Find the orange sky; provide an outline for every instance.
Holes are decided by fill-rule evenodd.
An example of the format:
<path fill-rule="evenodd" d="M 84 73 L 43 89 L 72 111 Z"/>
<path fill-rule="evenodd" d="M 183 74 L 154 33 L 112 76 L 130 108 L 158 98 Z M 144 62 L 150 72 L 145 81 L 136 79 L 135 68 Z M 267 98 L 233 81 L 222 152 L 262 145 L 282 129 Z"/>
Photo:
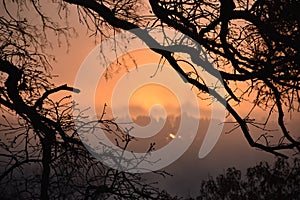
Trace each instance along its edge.
<path fill-rule="evenodd" d="M 177 162 L 179 168 L 175 174 L 180 172 L 184 173 L 182 177 L 189 178 L 186 182 L 195 177 L 195 182 L 201 180 L 195 174 L 195 170 L 203 169 L 203 163 L 206 162 L 209 164 L 207 171 L 210 173 L 213 167 L 218 166 L 224 166 L 216 162 L 226 162 L 226 166 L 230 166 L 235 162 L 239 162 L 243 164 L 248 163 L 250 159 L 261 155 L 254 149 L 249 147 L 239 130 L 229 135 L 222 134 L 221 138 L 216 147 L 208 157 L 202 162 L 195 157 L 191 157 L 191 155 L 197 156 L 204 134 L 207 128 L 206 126 L 208 122 L 204 122 L 205 126 L 200 124 L 199 129 L 202 135 L 197 137 L 197 140 L 193 143 L 193 147 L 190 151 L 196 151 L 192 153 L 187 151 L 187 156 L 181 159 L 191 159 L 190 163 L 185 160 Z M 96 45 L 93 37 L 89 37 L 87 33 L 84 25 L 79 24 L 76 16 L 74 12 L 70 12 L 70 25 L 75 27 L 78 36 L 69 39 L 70 47 L 68 52 L 64 42 L 59 48 L 55 43 L 56 39 L 50 37 L 54 44 L 53 49 L 48 52 L 56 56 L 56 62 L 52 62 L 53 66 L 53 74 L 59 75 L 52 81 L 58 85 L 67 83 L 71 86 L 74 85 L 76 75 L 81 64 Z M 174 93 L 169 89 L 160 85 L 154 84 L 149 84 L 137 88 L 132 94 L 129 100 L 130 113 L 134 119 L 139 115 L 148 115 L 153 105 L 159 104 L 165 108 L 167 114 L 174 115 L 179 112 L 179 101 L 183 99 L 178 99 Z M 112 90 L 118 79 L 128 72 L 122 68 L 119 72 L 114 74 L 111 79 L 107 81 L 103 78 L 99 82 L 95 98 L 97 110 L 100 114 L 104 102 L 110 104 Z M 150 52 L 139 51 L 133 53 L 138 66 L 147 63 L 159 62 L 159 57 L 155 56 Z M 210 116 L 210 108 L 207 102 L 199 100 L 198 103 L 200 106 L 201 117 L 205 118 Z M 251 108 L 251 103 L 244 103 L 237 108 L 242 115 L 246 115 Z M 296 132 L 300 129 L 294 124 L 291 130 Z M 254 115 L 260 118 L 265 115 L 264 111 L 259 111 L 260 115 Z M 245 154 L 244 149 L 250 150 L 252 154 Z M 215 166 L 211 166 L 211 162 L 207 162 L 209 159 L 215 162 Z M 134 68 L 133 64 L 129 59 L 127 64 Z M 188 110 L 192 112 L 195 107 L 192 105 Z M 177 183 L 181 184 L 182 180 L 175 182 L 173 179 L 172 183 Z M 186 175 L 187 172 L 193 173 L 190 177 Z M 140 125 L 147 125 L 142 123 L 146 120 L 140 121 Z M 153 75 L 157 67 L 153 67 Z M 48 8 L 54 13 L 53 8 Z M 171 80 L 174 77 L 166 77 Z M 182 91 L 183 97 L 186 91 Z M 153 142 L 151 137 L 148 141 Z M 232 124 L 227 124 L 224 126 L 229 126 Z M 172 127 L 176 131 L 177 127 Z M 297 122 L 294 117 L 294 122 Z M 166 144 L 162 143 L 161 146 Z M 120 95 L 120 99 L 123 97 Z M 89 80 L 87 76 L 87 81 Z"/>
<path fill-rule="evenodd" d="M 53 49 L 49 49 L 48 53 L 55 55 L 55 61 L 52 61 L 53 69 L 53 75 L 58 75 L 53 80 L 54 83 L 58 85 L 66 83 L 71 86 L 74 85 L 76 75 L 80 67 L 84 60 L 99 42 L 100 41 L 95 42 L 94 36 L 88 36 L 92 33 L 87 31 L 86 26 L 80 24 L 76 12 L 75 7 L 70 7 L 69 18 L 69 25 L 75 27 L 76 35 L 78 36 L 73 35 L 69 40 L 70 47 L 68 47 L 62 38 L 62 44 L 58 45 L 57 42 L 57 38 L 53 35 L 49 35 L 49 40 L 53 42 Z M 178 103 L 173 93 L 165 87 L 155 85 L 155 86 L 148 85 L 139 89 L 132 97 L 130 100 L 131 114 L 135 116 L 139 114 L 148 114 L 152 104 L 161 104 L 168 110 L 168 114 L 174 114 L 178 113 Z M 111 80 L 106 81 L 101 79 L 95 98 L 96 102 L 100 102 L 96 106 L 99 111 L 102 109 L 104 102 L 110 105 L 110 100 L 112 89 L 116 81 L 122 76 L 128 72 L 123 68 L 118 73 L 114 73 Z M 133 52 L 132 51 L 130 56 L 133 56 L 137 65 L 141 65 L 149 63 L 158 63 L 160 58 L 160 57 L 148 50 L 145 51 Z M 199 105 L 201 105 L 202 113 L 202 117 L 209 117 L 210 113 L 209 103 L 204 103 L 199 100 Z M 124 56 L 127 60 L 127 64 L 134 68 L 135 65 L 133 64 L 132 59 L 129 59 Z M 50 4 L 49 7 L 49 13 L 56 9 Z M 106 94 L 103 99 L 99 98 L 99 93 Z M 157 68 L 155 65 L 153 68 L 153 75 Z M 31 19 L 36 20 L 37 16 L 36 16 Z M 172 80 L 172 76 L 167 78 Z M 185 91 L 182 91 L 184 97 Z M 143 97 L 146 96 L 149 94 L 147 98 Z M 138 113 L 140 111 L 143 113 Z"/>
<path fill-rule="evenodd" d="M 151 111 L 152 106 L 161 105 L 166 111 L 166 115 L 179 115 L 180 111 L 180 103 L 189 103 L 191 99 L 178 99 L 179 97 L 171 89 L 175 87 L 180 87 L 179 85 L 184 83 L 171 81 L 175 77 L 163 77 L 171 80 L 166 82 L 170 85 L 163 85 L 158 83 L 152 82 L 150 76 L 160 76 L 161 71 L 166 70 L 165 68 L 170 66 L 165 66 L 162 68 L 158 67 L 160 57 L 156 55 L 149 50 L 139 50 L 131 53 L 129 55 L 125 55 L 119 59 L 121 61 L 122 59 L 126 60 L 126 67 L 117 65 L 116 61 L 110 66 L 109 71 L 113 71 L 113 74 L 109 74 L 109 78 L 102 77 L 99 82 L 97 91 L 95 96 L 95 100 L 97 103 L 96 107 L 99 113 L 103 107 L 103 103 L 107 103 L 109 107 L 114 90 L 121 78 L 126 79 L 123 81 L 124 85 L 121 85 L 120 94 L 118 94 L 119 98 L 125 98 L 126 94 L 124 93 L 131 93 L 131 97 L 128 100 L 128 104 L 130 108 L 130 113 L 134 119 L 139 115 L 149 115 L 149 111 Z M 209 118 L 210 107 L 208 102 L 205 104 L 199 100 L 198 103 L 202 112 L 201 117 Z M 152 68 L 146 76 L 147 80 L 142 80 L 145 72 L 140 69 L 149 63 L 152 64 Z M 129 81 L 134 84 L 138 84 L 136 90 L 130 92 L 130 88 L 125 85 L 130 84 Z M 118 106 L 125 107 L 127 102 L 124 102 L 120 101 L 116 101 Z M 179 91 L 183 94 L 187 93 L 187 91 Z M 185 95 L 181 95 L 181 97 Z"/>
<path fill-rule="evenodd" d="M 53 79 L 54 83 L 59 84 L 63 84 L 68 83 L 69 85 L 73 85 L 78 70 L 81 64 L 87 56 L 93 49 L 96 45 L 94 36 L 89 37 L 85 26 L 79 23 L 75 12 L 70 12 L 70 25 L 75 27 L 78 36 L 69 39 L 70 47 L 68 52 L 65 44 L 62 44 L 61 47 L 55 46 L 52 50 L 48 51 L 56 56 L 56 62 L 53 62 L 53 73 L 59 76 Z M 178 109 L 178 105 L 173 96 L 172 93 L 167 92 L 167 88 L 157 88 L 156 85 L 152 90 L 151 86 L 147 86 L 145 92 L 141 88 L 134 94 L 130 100 L 130 106 L 134 109 L 131 109 L 131 114 L 135 116 L 140 112 L 143 114 L 149 114 L 150 103 L 154 103 L 153 95 L 158 102 L 158 104 L 162 104 L 167 109 L 169 113 L 176 113 Z M 124 69 L 115 74 L 114 74 L 111 80 L 107 83 L 102 79 L 99 83 L 99 89 L 96 94 L 96 101 L 100 103 L 96 105 L 98 110 L 102 108 L 104 102 L 109 104 L 109 100 L 113 83 L 126 73 Z M 156 62 L 157 64 L 160 58 L 151 52 L 135 52 L 135 59 L 138 65 L 142 65 L 149 62 L 153 63 Z M 202 113 L 202 117 L 210 116 L 210 112 L 209 103 L 199 100 L 200 109 Z M 244 103 L 237 107 L 236 108 L 242 116 L 246 116 L 251 108 L 251 103 L 244 102 Z M 263 119 L 266 114 L 264 110 L 257 110 L 256 113 L 259 118 Z M 98 99 L 97 95 L 101 92 L 106 94 L 103 99 Z M 134 66 L 130 60 L 127 64 L 134 68 Z M 147 92 L 151 98 L 144 98 L 144 93 L 147 97 Z M 153 75 L 157 68 L 156 65 L 153 69 Z M 238 88 L 243 88 L 240 84 Z M 166 98 L 171 100 L 166 102 Z M 55 39 L 53 39 L 54 44 L 55 44 Z M 171 80 L 172 78 L 167 77 Z M 184 91 L 182 91 L 183 95 Z"/>
<path fill-rule="evenodd" d="M 77 15 L 77 11 L 75 6 L 69 6 L 68 21 L 70 26 L 74 27 L 77 33 L 77 37 L 73 34 L 74 38 L 69 38 L 70 47 L 68 51 L 63 36 L 60 38 L 62 43 L 58 46 L 56 36 L 52 34 L 48 35 L 48 39 L 52 42 L 53 48 L 52 50 L 50 47 L 47 53 L 55 55 L 56 59 L 56 62 L 52 62 L 53 68 L 53 74 L 59 76 L 55 78 L 54 77 L 53 82 L 58 85 L 68 83 L 69 85 L 73 85 L 78 70 L 81 64 L 87 56 L 96 45 L 99 41 L 95 43 L 95 39 L 93 36 L 89 37 L 92 33 L 87 31 L 87 29 L 85 25 L 79 23 L 79 20 Z M 48 3 L 41 2 L 44 9 L 45 13 L 59 21 L 64 21 L 64 18 L 60 19 L 57 15 L 53 15 L 54 12 L 57 12 L 58 8 L 56 3 Z M 23 8 L 24 15 L 29 22 L 38 22 L 40 19 L 36 12 L 31 12 L 32 8 L 28 3 L 28 10 Z M 135 59 L 140 63 L 152 62 L 154 60 L 153 55 L 149 56 L 150 53 L 140 52 L 140 55 L 137 55 Z M 243 117 L 248 113 L 251 108 L 251 103 L 244 103 L 240 106 L 236 107 Z M 133 96 L 130 102 L 130 106 L 134 107 L 134 103 L 139 104 L 135 106 L 140 106 L 145 104 L 140 98 L 143 96 L 143 92 L 139 90 L 139 97 Z M 201 108 L 205 114 L 209 116 L 209 111 L 207 111 L 208 104 L 202 102 L 204 101 L 199 101 L 199 103 L 202 107 Z M 176 103 L 168 103 L 170 110 L 176 111 Z M 161 96 L 161 94 L 165 92 L 160 92 L 160 95 L 156 95 L 154 96 L 160 96 L 159 100 L 163 101 L 169 97 Z M 266 113 L 263 111 L 257 112 L 259 117 Z M 8 2 L 8 7 L 11 8 L 12 14 L 16 8 L 11 7 Z M 145 110 L 149 109 L 149 103 L 147 103 Z M 104 93 L 109 92 L 108 90 L 102 88 Z M 118 74 L 114 74 L 115 78 L 119 77 Z M 156 69 L 154 67 L 153 71 L 154 73 Z M 238 88 L 242 88 L 240 84 Z M 150 91 L 148 86 L 147 91 Z M 144 98 L 145 101 L 149 98 Z M 3 12 L 3 8 L 0 8 Z M 157 90 L 153 89 L 155 91 Z"/>
<path fill-rule="evenodd" d="M 66 46 L 62 46 L 62 48 L 55 48 L 52 52 L 56 57 L 56 62 L 53 62 L 53 74 L 57 75 L 59 76 L 53 79 L 54 83 L 59 84 L 63 84 L 67 83 L 70 85 L 74 85 L 75 78 L 79 68 L 81 64 L 87 56 L 93 49 L 96 45 L 93 38 L 89 38 L 84 30 L 84 25 L 77 25 L 82 28 L 78 28 L 78 37 L 69 39 L 71 45 L 68 52 Z M 97 92 L 95 97 L 99 103 L 97 109 L 102 109 L 104 102 L 109 103 L 113 86 L 119 78 L 123 75 L 127 73 L 126 69 L 122 68 L 119 72 L 115 74 L 107 81 L 103 77 L 99 83 Z M 164 94 L 163 90 L 167 91 L 167 88 L 160 88 L 161 92 L 157 91 L 157 86 L 154 87 L 151 93 L 151 87 L 147 85 L 146 89 L 145 94 L 150 94 L 153 104 L 153 96 L 155 92 L 155 97 L 158 102 L 169 107 L 172 112 L 176 111 L 178 103 L 177 105 L 176 101 L 164 101 L 168 98 L 174 99 L 170 93 Z M 138 92 L 134 95 L 130 101 L 130 105 L 133 107 L 144 107 L 143 111 L 147 111 L 150 106 L 150 98 L 143 98 L 144 94 L 141 87 Z M 135 52 L 136 55 L 134 59 L 138 65 L 142 65 L 148 62 L 154 63 L 154 62 L 158 63 L 160 57 L 156 56 L 150 52 Z M 201 105 L 202 113 L 205 113 L 206 117 L 209 117 L 210 113 L 209 102 L 204 102 L 199 99 L 199 105 Z M 249 103 L 247 106 L 241 106 L 237 109 L 245 115 L 250 109 Z M 97 95 L 100 93 L 104 93 L 106 94 L 103 99 L 98 99 Z M 135 67 L 129 58 L 127 65 L 131 65 L 131 69 Z M 153 75 L 158 67 L 157 66 L 153 67 Z M 133 115 L 138 114 L 133 111 Z M 130 54 L 133 56 L 133 53 Z M 171 79 L 171 77 L 167 77 Z"/>

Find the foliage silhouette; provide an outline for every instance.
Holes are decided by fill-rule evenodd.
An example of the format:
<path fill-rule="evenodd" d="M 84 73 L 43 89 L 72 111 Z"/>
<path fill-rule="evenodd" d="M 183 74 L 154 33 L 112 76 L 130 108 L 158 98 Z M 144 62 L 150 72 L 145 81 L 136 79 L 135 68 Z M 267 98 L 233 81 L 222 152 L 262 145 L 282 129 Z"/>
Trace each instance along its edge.
<path fill-rule="evenodd" d="M 266 162 L 261 162 L 255 166 L 248 168 L 245 176 L 243 179 L 241 171 L 234 168 L 228 168 L 224 174 L 218 175 L 215 179 L 213 178 L 202 182 L 200 192 L 200 196 L 195 199 L 200 200 L 227 199 L 243 199 L 247 200 L 268 199 L 299 199 L 300 195 L 300 163 L 299 159 L 295 159 L 290 163 L 284 159 L 277 159 L 275 163 L 271 166 Z"/>

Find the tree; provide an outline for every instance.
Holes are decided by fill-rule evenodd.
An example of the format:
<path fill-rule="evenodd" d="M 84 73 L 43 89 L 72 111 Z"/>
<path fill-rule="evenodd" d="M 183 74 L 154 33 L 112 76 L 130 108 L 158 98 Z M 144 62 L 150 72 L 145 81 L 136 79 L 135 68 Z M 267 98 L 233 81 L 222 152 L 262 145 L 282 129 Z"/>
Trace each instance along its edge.
<path fill-rule="evenodd" d="M 131 174 L 107 167 L 93 157 L 81 141 L 78 135 L 79 128 L 75 128 L 74 121 L 80 122 L 82 118 L 82 111 L 79 111 L 78 116 L 74 116 L 72 112 L 75 108 L 70 95 L 65 95 L 64 91 L 70 93 L 80 91 L 67 85 L 56 86 L 50 82 L 51 76 L 50 70 L 51 66 L 49 61 L 52 57 L 45 52 L 45 47 L 49 45 L 48 30 L 61 35 L 68 34 L 69 28 L 61 28 L 48 18 L 39 12 L 39 5 L 34 3 L 35 11 L 40 14 L 42 21 L 41 26 L 31 24 L 24 18 L 16 17 L 12 14 L 4 1 L 3 2 L 5 13 L 0 19 L 1 34 L 0 51 L 0 97 L 1 113 L 0 130 L 1 134 L 0 147 L 0 187 L 2 199 L 104 199 L 111 197 L 118 199 L 172 199 L 169 195 L 155 187 L 155 184 L 144 182 L 140 174 Z M 103 125 L 107 133 L 114 134 L 123 140 L 120 145 L 124 144 L 124 150 L 132 138 L 128 138 L 119 128 L 117 124 L 111 119 L 106 119 L 104 114 L 97 122 Z M 25 5 L 21 2 L 16 2 L 20 9 Z M 82 124 L 83 129 L 89 124 Z M 58 98 L 53 96 L 62 93 Z M 156 172 L 165 176 L 164 172 Z"/>
<path fill-rule="evenodd" d="M 299 18 L 296 12 L 300 2 L 285 0 L 276 1 L 266 0 L 249 1 L 237 0 L 190 1 L 156 0 L 143 1 L 135 0 L 105 1 L 98 0 L 65 0 L 52 2 L 59 6 L 59 11 L 53 14 L 53 19 L 66 11 L 64 17 L 67 18 L 69 5 L 77 6 L 79 18 L 90 29 L 104 37 L 112 31 L 131 31 L 148 45 L 149 49 L 158 54 L 164 59 L 192 86 L 196 87 L 201 93 L 210 95 L 224 106 L 244 135 L 250 146 L 266 151 L 278 156 L 286 157 L 285 150 L 300 153 L 300 142 L 296 134 L 290 132 L 285 123 L 285 111 L 292 114 L 299 111 Z M 0 56 L 1 86 L 0 101 L 2 112 L 2 131 L 9 135 L 1 141 L 1 173 L 1 185 L 24 183 L 22 187 L 17 187 L 21 198 L 34 199 L 65 198 L 83 196 L 87 198 L 102 198 L 107 194 L 114 194 L 117 198 L 140 199 L 165 199 L 170 197 L 150 185 L 143 185 L 139 180 L 140 176 L 122 172 L 104 167 L 90 156 L 76 134 L 78 130 L 74 129 L 74 120 L 81 120 L 80 115 L 75 119 L 71 116 L 72 103 L 67 96 L 55 101 L 50 96 L 63 90 L 80 92 L 66 85 L 54 86 L 49 82 L 50 76 L 49 71 L 50 67 L 45 49 L 49 41 L 47 37 L 48 30 L 57 35 L 60 41 L 61 37 L 68 38 L 70 31 L 69 27 L 63 28 L 43 12 L 42 1 L 14 1 L 18 8 L 17 17 L 11 14 L 4 0 L 3 5 L 5 13 L 0 19 L 1 31 Z M 168 37 L 164 38 L 171 42 L 169 46 L 161 43 L 151 36 L 151 28 L 173 29 L 198 43 L 213 60 L 216 67 L 205 69 L 222 82 L 227 93 L 225 97 L 209 86 L 195 70 L 197 61 L 204 59 L 199 53 L 199 46 L 184 42 L 178 50 Z M 32 25 L 23 17 L 20 11 L 28 4 L 33 5 L 34 11 L 40 16 L 41 26 Z M 269 119 L 275 114 L 281 135 L 275 137 L 276 141 L 270 139 L 274 132 L 268 130 Z M 192 62 L 188 61 L 190 69 L 184 68 L 175 53 L 185 53 L 190 55 Z M 112 120 L 99 119 L 99 122 L 112 128 L 106 129 L 114 134 L 122 134 Z M 252 110 L 258 108 L 266 112 L 266 121 L 262 122 L 253 119 Z M 249 102 L 254 106 L 246 116 L 240 114 L 237 107 Z M 37 174 L 24 173 L 30 163 L 36 170 Z M 255 135 L 251 127 L 259 128 L 259 135 Z M 10 117 L 16 115 L 16 121 L 12 123 Z M 93 172 L 98 175 L 95 181 Z M 122 190 L 118 190 L 122 184 Z M 148 15 L 142 13 L 147 11 Z"/>
<path fill-rule="evenodd" d="M 299 140 L 297 133 L 291 133 L 285 123 L 286 112 L 291 114 L 299 112 L 299 58 L 299 19 L 293 8 L 299 8 L 299 2 L 286 0 L 274 1 L 269 0 L 255 1 L 232 0 L 196 1 L 151 0 L 147 1 L 130 0 L 112 1 L 93 0 L 89 1 L 75 0 L 64 0 L 62 4 L 68 3 L 78 6 L 78 13 L 88 16 L 90 20 L 83 20 L 89 28 L 94 23 L 95 32 L 105 36 L 104 27 L 118 31 L 131 31 L 148 45 L 149 49 L 160 55 L 164 59 L 190 84 L 202 93 L 210 95 L 221 103 L 235 121 L 236 127 L 240 129 L 250 146 L 279 156 L 288 157 L 283 152 L 287 150 L 298 153 L 300 149 Z M 163 44 L 152 37 L 150 29 L 157 27 L 174 30 L 189 37 L 201 45 L 210 56 L 217 68 L 204 68 L 213 76 L 218 77 L 223 84 L 227 93 L 225 97 L 209 86 L 195 70 L 197 63 L 189 62 L 192 67 L 188 70 L 182 67 L 181 61 L 176 57 L 176 53 L 188 53 L 194 61 L 201 58 L 198 47 L 194 45 L 182 44 L 181 48 L 174 49 L 175 44 L 170 41 L 169 45 Z M 272 116 L 277 118 L 277 123 L 280 133 L 280 137 L 268 129 L 269 120 Z M 252 104 L 252 108 L 246 116 L 240 115 L 237 107 L 248 103 Z M 266 113 L 264 122 L 259 121 L 252 113 L 257 107 Z M 150 15 L 144 15 L 145 11 Z M 221 74 L 220 78 L 215 74 Z M 259 130 L 253 131 L 253 127 Z"/>
<path fill-rule="evenodd" d="M 248 168 L 245 178 L 242 178 L 241 171 L 234 168 L 228 168 L 225 174 L 219 175 L 215 179 L 211 178 L 209 180 L 203 181 L 200 191 L 200 196 L 196 198 L 197 200 L 220 199 L 298 199 L 300 194 L 299 187 L 299 160 L 297 159 L 290 163 L 283 159 L 279 159 L 271 166 L 266 162 L 262 162 L 253 167 Z"/>

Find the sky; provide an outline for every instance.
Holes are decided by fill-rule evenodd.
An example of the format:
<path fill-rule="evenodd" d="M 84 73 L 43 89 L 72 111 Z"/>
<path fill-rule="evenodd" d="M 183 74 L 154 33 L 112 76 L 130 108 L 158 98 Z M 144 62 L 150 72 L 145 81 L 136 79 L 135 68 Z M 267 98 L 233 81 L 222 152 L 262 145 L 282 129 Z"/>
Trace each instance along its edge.
<path fill-rule="evenodd" d="M 199 100 L 191 102 L 187 94 L 187 90 L 179 89 L 179 95 L 174 88 L 181 88 L 179 82 L 183 80 L 173 81 L 174 76 L 163 76 L 165 80 L 169 81 L 169 86 L 166 82 L 157 85 L 157 81 L 153 81 L 147 84 L 141 84 L 146 79 L 151 81 L 151 76 L 158 78 L 169 67 L 167 66 L 162 68 L 156 64 L 161 60 L 151 52 L 144 49 L 140 49 L 131 52 L 130 55 L 126 54 L 120 57 L 118 61 L 126 60 L 126 67 L 118 65 L 117 60 L 113 60 L 113 64 L 109 66 L 111 70 L 107 79 L 103 74 L 97 83 L 94 99 L 97 114 L 101 114 L 104 102 L 110 105 L 107 107 L 108 116 L 113 114 L 110 104 L 113 104 L 117 114 L 116 118 L 122 122 L 134 121 L 138 126 L 148 126 L 152 123 L 154 126 L 161 127 L 160 120 L 165 121 L 165 123 L 161 129 L 156 132 L 156 136 L 152 135 L 148 138 L 140 139 L 137 144 L 130 147 L 137 151 L 146 151 L 142 147 L 148 146 L 146 145 L 155 140 L 158 149 L 168 144 L 172 139 L 172 134 L 176 135 L 178 128 L 174 123 L 179 115 L 188 112 L 190 121 L 199 123 L 197 135 L 191 146 L 178 160 L 163 169 L 175 175 L 175 176 L 159 180 L 161 186 L 174 194 L 190 196 L 197 195 L 199 185 L 201 180 L 217 174 L 223 173 L 226 168 L 234 166 L 244 170 L 248 167 L 254 165 L 263 160 L 271 160 L 275 158 L 271 155 L 252 148 L 248 145 L 240 130 L 237 130 L 229 134 L 225 134 L 234 127 L 232 123 L 225 124 L 220 137 L 216 145 L 208 155 L 201 160 L 197 155 L 212 115 L 210 101 Z M 52 81 L 58 84 L 62 84 L 67 83 L 71 85 L 75 85 L 77 73 L 98 43 L 93 38 L 88 36 L 84 26 L 79 24 L 74 17 L 72 21 L 74 23 L 78 36 L 70 39 L 71 46 L 67 51 L 65 46 L 53 49 L 57 62 L 53 64 L 53 73 L 59 76 Z M 242 106 L 238 106 L 237 110 L 245 117 L 251 108 L 251 103 L 246 103 Z M 296 131 L 300 131 L 296 122 L 300 115 L 296 115 L 291 121 L 286 120 L 291 130 Z M 261 120 L 266 113 L 263 111 L 257 111 L 256 117 Z M 87 84 L 90 84 L 90 76 L 86 77 Z M 255 134 L 260 134 L 258 130 L 252 129 Z M 179 109 L 184 104 L 185 112 Z M 195 110 L 199 109 L 200 115 Z M 131 118 L 128 118 L 127 112 Z M 230 118 L 226 119 L 230 122 Z"/>
<path fill-rule="evenodd" d="M 161 127 L 160 120 L 166 121 L 165 117 L 169 117 L 170 122 L 164 124 L 163 128 L 157 131 L 155 137 L 149 133 L 143 132 L 143 134 L 150 134 L 151 137 L 144 139 L 140 139 L 128 148 L 137 152 L 145 152 L 148 145 L 152 142 L 156 142 L 156 149 L 159 149 L 168 144 L 172 139 L 172 134 L 176 135 L 177 128 L 171 124 L 176 122 L 176 118 L 180 113 L 180 101 L 185 104 L 186 112 L 190 114 L 190 121 L 196 123 L 198 120 L 199 125 L 196 138 L 186 152 L 177 160 L 163 169 L 175 176 L 165 178 L 157 179 L 157 176 L 145 175 L 150 181 L 155 181 L 159 180 L 159 186 L 174 195 L 185 196 L 195 196 L 199 194 L 199 189 L 201 180 L 206 179 L 210 176 L 225 173 L 225 169 L 232 166 L 243 170 L 244 175 L 247 167 L 253 166 L 261 161 L 272 161 L 275 156 L 250 147 L 239 129 L 227 135 L 226 132 L 232 129 L 233 124 L 226 124 L 217 143 L 209 154 L 204 159 L 199 159 L 198 153 L 204 138 L 211 114 L 211 107 L 208 102 L 202 101 L 198 101 L 199 107 L 194 103 L 189 103 L 188 99 L 179 99 L 173 91 L 165 85 L 160 85 L 155 83 L 151 83 L 147 85 L 140 85 L 132 91 L 125 87 L 127 81 L 139 82 L 139 73 L 141 73 L 128 59 L 126 64 L 132 67 L 128 69 L 120 69 L 108 79 L 103 78 L 98 82 L 95 98 L 97 114 L 101 113 L 104 102 L 110 104 L 113 93 L 112 89 L 119 80 L 123 79 L 115 98 L 115 107 L 118 111 L 116 116 L 120 122 L 127 122 L 131 120 L 140 126 L 149 126 L 151 119 L 155 127 Z M 88 37 L 82 32 L 78 37 L 71 40 L 71 46 L 68 53 L 62 52 L 56 56 L 58 61 L 53 70 L 59 77 L 55 80 L 59 83 L 68 83 L 73 85 L 77 70 L 94 47 L 93 39 Z M 137 65 L 141 66 L 148 62 L 152 62 L 159 59 L 150 57 L 148 52 L 140 51 L 135 53 Z M 251 103 L 237 109 L 245 116 L 251 108 Z M 154 65 L 149 72 L 148 77 L 156 72 L 157 66 Z M 295 122 L 290 126 L 293 130 L 297 131 L 297 124 Z M 199 109 L 201 114 L 198 119 L 194 109 Z M 181 90 L 182 96 L 185 96 L 186 90 Z M 257 115 L 258 118 L 262 118 L 263 111 L 260 111 L 261 115 Z M 129 92 L 131 98 L 121 98 L 128 95 Z M 126 116 L 129 108 L 130 119 Z M 168 81 L 174 77 L 166 77 Z M 162 72 L 158 69 L 157 76 Z M 108 113 L 112 114 L 109 106 Z M 176 87 L 176 83 L 171 88 Z M 253 131 L 258 134 L 258 130 Z"/>
<path fill-rule="evenodd" d="M 159 180 L 161 186 L 173 194 L 184 195 L 196 195 L 201 181 L 211 175 L 223 173 L 226 168 L 234 166 L 242 169 L 254 165 L 262 160 L 273 160 L 273 156 L 250 147 L 239 130 L 226 134 L 233 126 L 229 123 L 225 124 L 219 139 L 213 149 L 206 157 L 199 159 L 198 154 L 208 128 L 212 116 L 223 116 L 224 110 L 216 105 L 215 109 L 220 115 L 212 113 L 212 106 L 209 101 L 199 100 L 196 90 L 184 84 L 180 76 L 175 76 L 167 64 L 163 67 L 157 65 L 161 59 L 150 51 L 142 48 L 133 51 L 129 54 L 124 54 L 107 66 L 111 69 L 106 78 L 104 73 L 94 81 L 95 71 L 91 70 L 84 77 L 85 85 L 77 84 L 78 74 L 82 69 L 86 69 L 86 63 L 93 64 L 93 59 L 97 64 L 97 58 L 89 59 L 99 42 L 86 31 L 86 27 L 79 22 L 75 15 L 70 12 L 70 24 L 75 27 L 77 35 L 69 39 L 70 47 L 63 43 L 59 48 L 54 37 L 50 35 L 50 40 L 53 40 L 53 48 L 49 49 L 49 53 L 55 55 L 56 61 L 52 61 L 53 69 L 52 75 L 59 75 L 53 78 L 53 83 L 58 85 L 63 84 L 74 85 L 85 88 L 94 88 L 93 96 L 83 96 L 82 101 L 86 106 L 93 101 L 97 115 L 101 115 L 104 103 L 108 103 L 107 116 L 115 116 L 119 122 L 134 121 L 140 127 L 151 127 L 158 128 L 155 135 L 144 128 L 140 137 L 151 136 L 147 138 L 140 139 L 129 148 L 142 152 L 144 147 L 154 140 L 157 144 L 156 148 L 159 149 L 168 144 L 174 139 L 180 139 L 176 133 L 179 129 L 178 124 L 180 116 L 187 115 L 188 124 L 182 124 L 186 129 L 197 124 L 197 134 L 190 147 L 175 162 L 163 168 L 175 176 Z M 299 115 L 294 117 L 292 121 L 287 121 L 291 130 L 300 131 L 297 122 Z M 250 104 L 245 104 L 237 108 L 242 115 L 246 115 L 250 109 Z M 263 111 L 259 111 L 256 118 L 262 118 Z M 126 60 L 126 67 L 117 63 Z M 260 132 L 253 129 L 256 134 Z M 110 54 L 115 53 L 111 50 Z M 231 118 L 226 119 L 230 122 Z"/>

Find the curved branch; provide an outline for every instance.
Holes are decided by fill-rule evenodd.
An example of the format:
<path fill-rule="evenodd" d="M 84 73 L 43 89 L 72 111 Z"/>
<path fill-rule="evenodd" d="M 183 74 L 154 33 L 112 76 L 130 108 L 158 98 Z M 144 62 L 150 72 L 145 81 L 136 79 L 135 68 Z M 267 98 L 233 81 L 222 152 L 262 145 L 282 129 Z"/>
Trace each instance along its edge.
<path fill-rule="evenodd" d="M 63 84 L 65 85 L 62 85 L 58 87 L 48 90 L 36 101 L 33 107 L 33 108 L 37 108 L 37 107 L 41 108 L 42 105 L 44 100 L 50 95 L 57 92 L 65 90 L 66 91 L 72 91 L 79 94 L 80 90 L 72 87 L 67 86 L 67 84 Z"/>
<path fill-rule="evenodd" d="M 240 126 L 242 131 L 250 146 L 259 148 L 265 151 L 273 154 L 277 156 L 288 157 L 283 154 L 276 151 L 280 147 L 272 147 L 257 143 L 252 138 L 247 125 L 247 122 L 241 118 L 237 112 L 229 105 L 223 97 L 214 90 L 209 88 L 201 83 L 194 79 L 189 77 L 179 65 L 170 52 L 164 47 L 159 44 L 155 39 L 151 37 L 147 31 L 142 29 L 138 26 L 128 21 L 117 18 L 110 9 L 103 5 L 94 1 L 70 0 L 63 0 L 66 2 L 77 5 L 83 6 L 94 11 L 111 25 L 116 28 L 120 28 L 124 30 L 128 30 L 143 40 L 150 49 L 155 52 L 166 58 L 172 67 L 188 82 L 202 91 L 208 93 L 217 99 L 229 112 L 235 119 Z M 158 12 L 163 11 L 156 0 L 149 0 L 150 3 L 155 14 L 164 21 L 166 21 L 171 27 L 173 22 L 164 15 L 164 12 Z M 176 24 L 175 28 L 185 34 L 189 36 L 197 41 L 201 40 L 201 45 L 203 42 L 203 38 L 199 38 L 193 33 Z M 233 65 L 243 73 L 250 74 L 250 73 L 240 68 L 239 67 L 237 62 L 232 53 L 226 54 L 232 62 Z M 226 26 L 224 22 L 224 29 Z M 222 39 L 224 42 L 224 35 Z"/>

